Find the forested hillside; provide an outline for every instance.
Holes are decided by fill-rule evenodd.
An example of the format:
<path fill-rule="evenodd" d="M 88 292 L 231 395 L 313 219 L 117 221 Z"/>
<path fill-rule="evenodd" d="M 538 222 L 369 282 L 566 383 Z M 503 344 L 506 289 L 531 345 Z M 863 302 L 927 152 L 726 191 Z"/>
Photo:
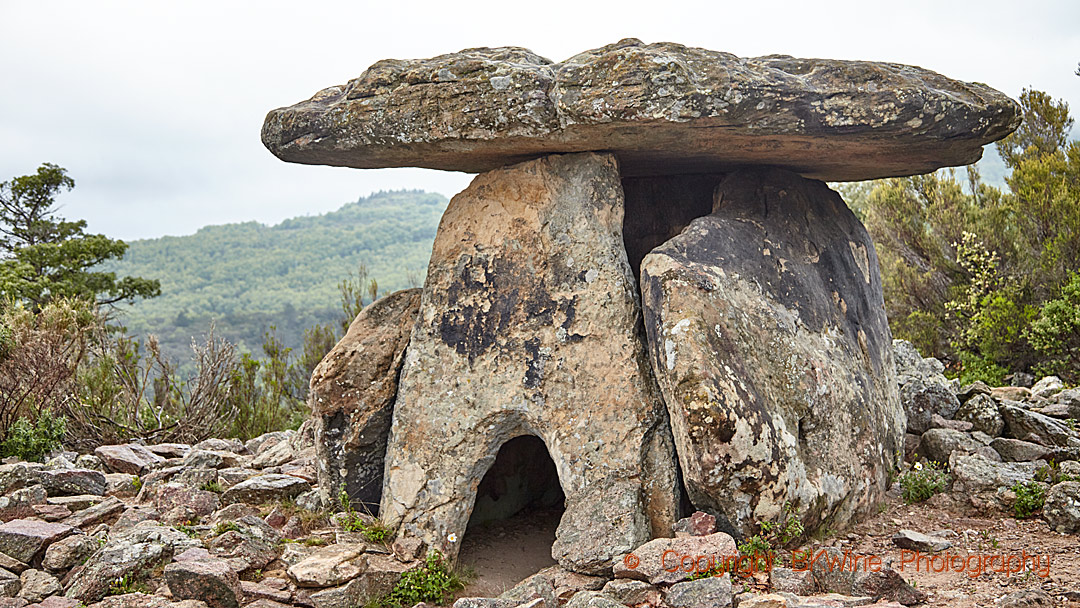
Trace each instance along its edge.
<path fill-rule="evenodd" d="M 341 307 L 338 285 L 344 278 L 355 277 L 360 264 L 366 265 L 370 278 L 377 280 L 380 294 L 421 283 L 435 233 L 448 199 L 438 194 L 415 191 L 378 192 L 325 215 L 298 217 L 271 227 L 255 222 L 204 227 L 194 235 L 132 241 L 124 259 L 107 267 L 121 276 L 132 275 L 161 279 L 161 296 L 122 306 L 120 319 L 134 336 L 156 335 L 169 359 L 182 364 L 191 356 L 191 338 L 203 335 L 214 320 L 217 334 L 235 343 L 243 350 L 259 354 L 264 330 L 275 324 L 278 338 L 287 346 L 299 347 L 304 328 L 338 319 Z"/>

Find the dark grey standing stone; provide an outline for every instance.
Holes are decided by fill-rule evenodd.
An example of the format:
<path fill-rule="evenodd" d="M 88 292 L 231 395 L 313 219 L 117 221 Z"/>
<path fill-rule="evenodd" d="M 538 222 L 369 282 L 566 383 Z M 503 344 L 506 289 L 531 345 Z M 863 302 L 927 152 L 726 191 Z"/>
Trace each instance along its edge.
<path fill-rule="evenodd" d="M 755 522 L 775 517 L 787 502 L 795 506 L 809 532 L 826 520 L 838 523 L 872 510 L 883 496 L 903 442 L 904 414 L 899 401 L 893 362 L 893 344 L 885 314 L 876 257 L 869 235 L 838 195 L 823 184 L 780 170 L 754 169 L 731 174 L 716 188 L 714 213 L 693 221 L 680 235 L 654 250 L 642 261 L 642 296 L 652 364 L 668 409 L 685 484 L 695 507 L 717 514 L 720 530 L 750 534 Z"/>
<path fill-rule="evenodd" d="M 351 324 L 347 333 L 313 371 L 308 400 L 316 424 L 315 439 L 318 492 L 326 505 L 336 504 L 343 489 L 350 500 L 371 510 L 377 510 L 381 497 L 385 451 L 404 353 L 417 318 L 421 296 L 421 289 L 410 289 L 389 294 L 364 308 Z"/>

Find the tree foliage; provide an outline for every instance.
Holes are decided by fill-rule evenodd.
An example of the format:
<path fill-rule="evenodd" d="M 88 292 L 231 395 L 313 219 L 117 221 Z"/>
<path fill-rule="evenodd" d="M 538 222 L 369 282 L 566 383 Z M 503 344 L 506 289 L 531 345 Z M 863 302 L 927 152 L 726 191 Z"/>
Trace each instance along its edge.
<path fill-rule="evenodd" d="M 842 193 L 866 224 L 878 249 L 887 310 L 894 335 L 912 341 L 921 351 L 949 362 L 952 369 L 968 380 L 980 378 L 999 381 L 1006 372 L 1028 369 L 1049 355 L 1059 362 L 1069 360 L 1067 330 L 1071 326 L 1072 278 L 1080 267 L 1080 143 L 1067 140 L 1073 123 L 1067 104 L 1040 91 L 1025 90 L 1020 98 L 1025 120 L 1017 131 L 996 145 L 1011 174 L 1006 177 L 1007 191 L 985 184 L 972 166 L 962 180 L 953 169 L 932 174 L 841 187 Z M 1077 378 L 1076 367 L 1062 372 Z"/>
<path fill-rule="evenodd" d="M 103 235 L 85 233 L 85 220 L 67 221 L 56 214 L 55 199 L 60 192 L 74 188 L 74 182 L 61 167 L 45 162 L 34 174 L 18 177 L 0 183 L 0 278 L 0 290 L 5 296 L 29 303 L 34 309 L 39 309 L 55 298 L 79 298 L 100 304 L 109 304 L 141 297 L 153 297 L 160 293 L 159 281 L 128 276 L 118 279 L 115 273 L 97 269 L 103 261 L 121 259 L 128 247 L 123 241 L 108 238 Z"/>

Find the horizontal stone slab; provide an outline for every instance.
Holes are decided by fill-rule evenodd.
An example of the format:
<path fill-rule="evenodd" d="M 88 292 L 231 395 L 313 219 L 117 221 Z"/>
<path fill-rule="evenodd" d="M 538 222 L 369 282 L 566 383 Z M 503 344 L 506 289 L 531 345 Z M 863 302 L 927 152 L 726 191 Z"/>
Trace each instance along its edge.
<path fill-rule="evenodd" d="M 289 162 L 368 168 L 409 166 L 478 173 L 552 153 L 607 151 L 616 153 L 624 176 L 723 172 L 738 165 L 759 164 L 782 167 L 811 178 L 836 181 L 857 180 L 924 173 L 945 166 L 965 165 L 980 159 L 982 146 L 1006 136 L 1020 124 L 1020 109 L 1013 100 L 984 84 L 959 82 L 918 67 L 892 63 L 796 58 L 778 55 L 750 58 L 670 43 L 647 44 L 630 38 L 556 63 L 520 47 L 478 48 L 421 60 L 381 60 L 346 85 L 326 88 L 307 101 L 269 112 L 262 129 L 262 142 L 277 156 Z"/>

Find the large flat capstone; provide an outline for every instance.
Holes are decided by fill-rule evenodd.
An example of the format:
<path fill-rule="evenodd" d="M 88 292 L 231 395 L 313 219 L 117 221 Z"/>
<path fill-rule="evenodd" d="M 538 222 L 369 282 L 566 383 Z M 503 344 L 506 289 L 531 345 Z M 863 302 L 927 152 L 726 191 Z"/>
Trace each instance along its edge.
<path fill-rule="evenodd" d="M 867 232 L 837 194 L 823 184 L 777 169 L 748 169 L 729 175 L 717 186 L 713 214 L 694 220 L 682 233 L 646 255 L 641 266 L 642 299 L 652 361 L 668 410 L 686 487 L 694 506 L 717 515 L 721 529 L 737 535 L 755 533 L 755 522 L 778 520 L 789 502 L 810 531 L 826 523 L 842 523 L 875 507 L 885 492 L 902 443 L 905 418 L 896 386 L 891 337 L 884 309 L 877 259 Z"/>
<path fill-rule="evenodd" d="M 724 172 L 741 165 L 780 166 L 810 178 L 837 181 L 918 174 L 977 161 L 984 145 L 1007 135 L 1020 124 L 1020 106 L 1003 94 L 983 84 L 960 82 L 918 67 L 892 63 L 796 58 L 778 55 L 750 58 L 671 43 L 648 44 L 630 38 L 556 63 L 520 47 L 478 48 L 421 60 L 382 60 L 345 85 L 324 89 L 307 101 L 269 112 L 262 129 L 262 141 L 277 157 L 290 162 L 369 168 L 411 166 L 478 173 L 547 154 L 601 150 L 615 152 L 625 176 Z"/>
<path fill-rule="evenodd" d="M 388 445 L 380 517 L 404 536 L 416 536 L 454 558 L 471 514 L 480 481 L 492 465 L 501 446 L 514 437 L 532 435 L 543 441 L 556 467 L 567 505 L 552 554 L 566 568 L 587 573 L 610 572 L 611 559 L 657 535 L 667 535 L 677 516 L 678 495 L 674 453 L 664 407 L 649 368 L 636 289 L 622 241 L 623 197 L 616 158 L 612 155 L 587 153 L 548 157 L 485 173 L 451 201 L 436 236 L 416 325 L 406 351 Z"/>

